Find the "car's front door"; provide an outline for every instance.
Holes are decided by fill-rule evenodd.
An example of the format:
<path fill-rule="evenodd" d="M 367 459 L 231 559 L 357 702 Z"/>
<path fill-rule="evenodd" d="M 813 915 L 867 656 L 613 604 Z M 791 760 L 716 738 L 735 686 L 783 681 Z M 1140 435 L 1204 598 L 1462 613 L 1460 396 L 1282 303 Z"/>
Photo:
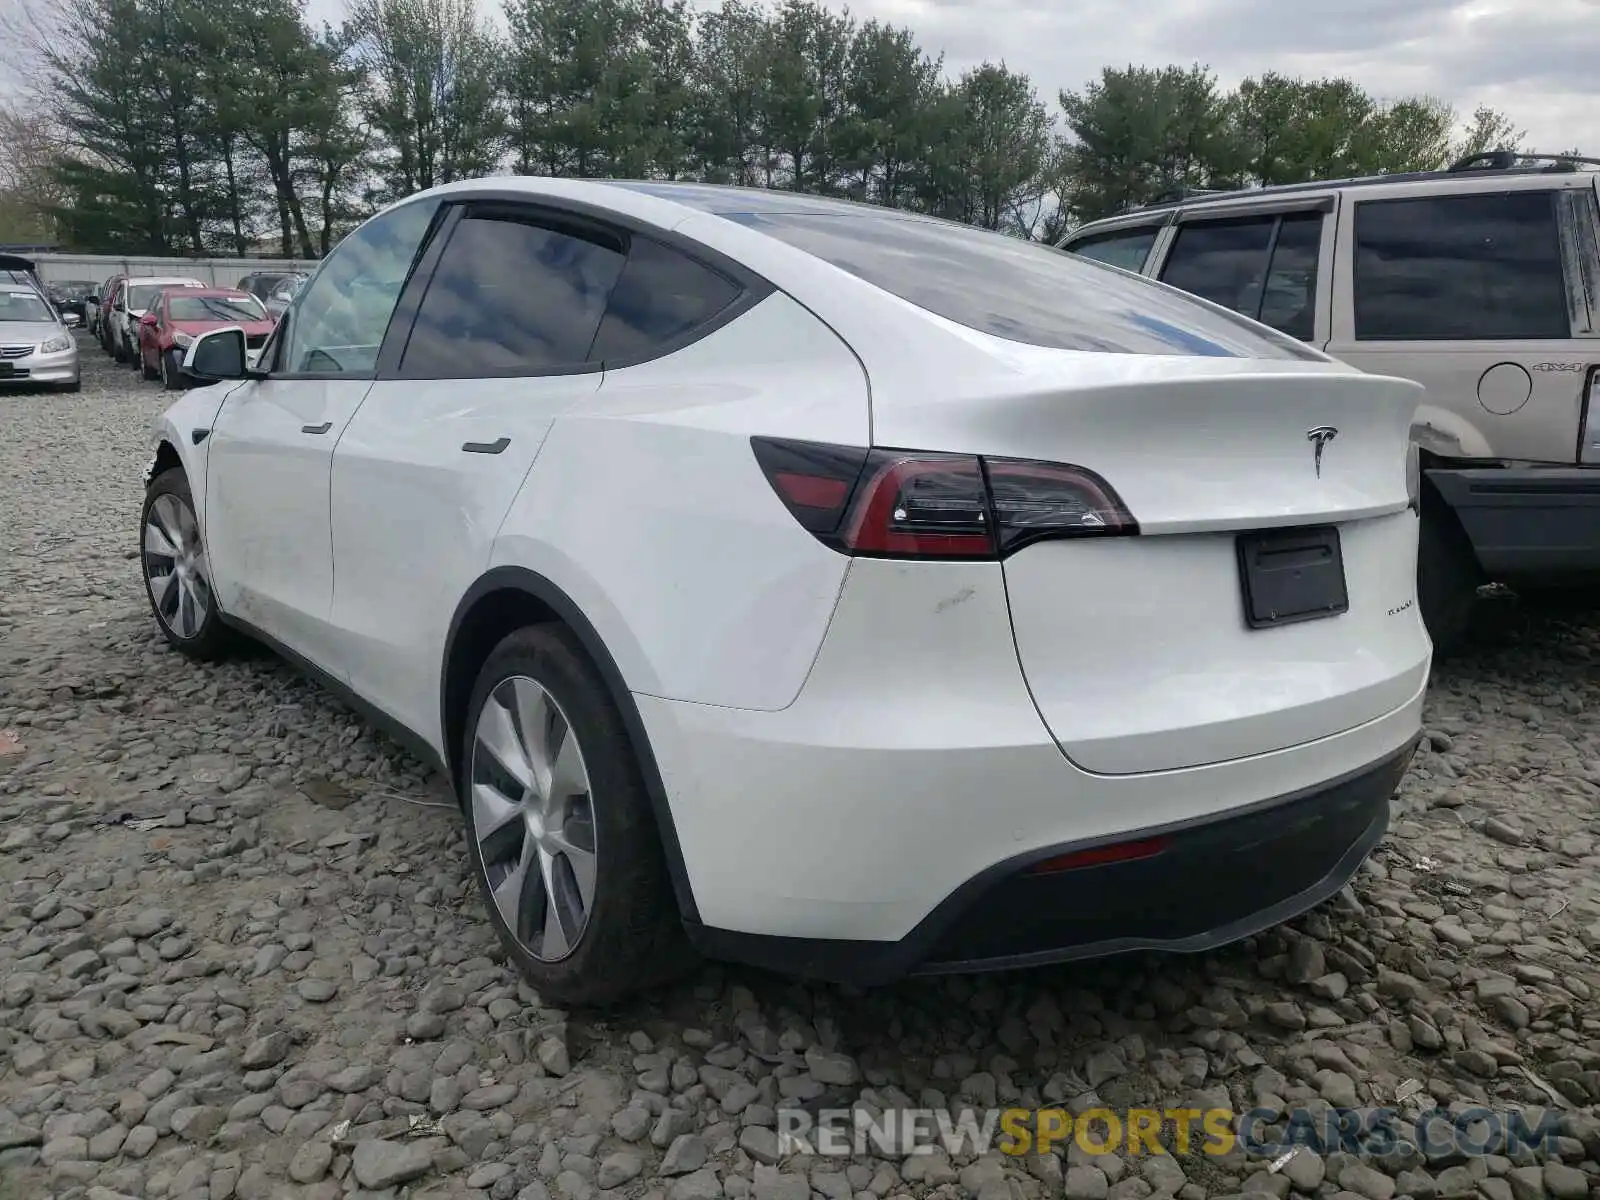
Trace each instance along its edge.
<path fill-rule="evenodd" d="M 334 454 L 332 489 L 333 547 L 336 565 L 333 623 L 346 647 L 347 681 L 356 692 L 426 739 L 438 739 L 439 658 L 455 605 L 488 564 L 493 540 L 555 417 L 597 392 L 603 375 L 589 351 L 626 258 L 622 232 L 524 204 L 479 199 L 454 205 L 408 290 L 373 388 Z M 415 314 L 407 336 L 399 326 Z"/>
<path fill-rule="evenodd" d="M 425 241 L 438 202 L 427 200 L 400 205 L 362 225 L 334 249 L 274 334 L 266 376 L 245 381 L 228 395 L 210 436 L 207 477 L 207 548 L 219 606 L 334 675 L 342 674 L 338 641 L 329 627 L 334 582 L 329 497 L 333 450 L 376 375 L 377 356 L 400 294 Z"/>

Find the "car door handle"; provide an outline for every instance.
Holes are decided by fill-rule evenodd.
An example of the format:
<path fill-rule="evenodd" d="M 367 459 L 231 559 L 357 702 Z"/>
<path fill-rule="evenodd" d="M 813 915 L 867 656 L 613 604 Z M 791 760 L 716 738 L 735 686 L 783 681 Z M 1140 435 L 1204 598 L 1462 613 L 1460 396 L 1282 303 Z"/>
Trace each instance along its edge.
<path fill-rule="evenodd" d="M 331 428 L 332 422 L 326 422 L 318 426 L 308 425 L 302 425 L 302 432 L 308 434 L 317 435 L 326 434 Z"/>
<path fill-rule="evenodd" d="M 469 442 L 463 444 L 462 450 L 469 453 L 486 454 L 499 454 L 509 446 L 511 440 L 507 437 L 502 437 L 491 443 Z"/>

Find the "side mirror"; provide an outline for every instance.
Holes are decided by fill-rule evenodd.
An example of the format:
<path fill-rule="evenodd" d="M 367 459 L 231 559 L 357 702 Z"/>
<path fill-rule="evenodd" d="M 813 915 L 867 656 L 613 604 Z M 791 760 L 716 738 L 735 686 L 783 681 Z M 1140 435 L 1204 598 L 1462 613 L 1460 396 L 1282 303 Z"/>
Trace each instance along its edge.
<path fill-rule="evenodd" d="M 213 381 L 245 378 L 247 373 L 246 358 L 246 337 L 243 329 L 236 326 L 209 331 L 194 339 L 185 353 L 182 364 L 185 373 L 196 378 Z"/>

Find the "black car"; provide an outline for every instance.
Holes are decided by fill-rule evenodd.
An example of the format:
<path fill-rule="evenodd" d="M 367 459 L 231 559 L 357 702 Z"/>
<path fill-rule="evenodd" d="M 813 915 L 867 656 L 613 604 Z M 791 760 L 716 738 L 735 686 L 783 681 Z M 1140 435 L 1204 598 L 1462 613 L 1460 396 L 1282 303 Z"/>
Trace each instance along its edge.
<path fill-rule="evenodd" d="M 98 301 L 99 285 L 90 280 L 67 280 L 45 284 L 46 295 L 61 313 L 75 312 L 85 324 L 88 318 L 88 306 Z"/>

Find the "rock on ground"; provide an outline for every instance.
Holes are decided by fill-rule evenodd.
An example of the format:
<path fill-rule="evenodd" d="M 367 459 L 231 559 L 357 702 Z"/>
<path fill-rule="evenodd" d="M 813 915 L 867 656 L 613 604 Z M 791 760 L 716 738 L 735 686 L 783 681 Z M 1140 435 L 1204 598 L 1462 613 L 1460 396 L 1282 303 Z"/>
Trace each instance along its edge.
<path fill-rule="evenodd" d="M 1496 601 L 1477 649 L 1436 669 L 1423 748 L 1398 793 L 1390 835 L 1344 896 L 1288 926 L 1207 956 L 1129 959 L 996 977 L 921 980 L 866 995 L 708 965 L 675 989 L 599 1015 L 549 1008 L 507 968 L 474 893 L 445 787 L 402 751 L 267 654 L 196 666 L 164 648 L 147 611 L 136 557 L 146 426 L 167 398 L 86 346 L 86 387 L 79 397 L 0 394 L 0 1011 L 0 1199 L 275 1200 L 280 1194 L 327 1200 L 352 1192 L 430 1200 L 893 1200 L 937 1195 L 945 1200 L 1141 1200 L 1248 1195 L 1582 1200 L 1600 1184 L 1600 817 L 1600 619 L 1591 605 Z M 1398 1150 L 1386 1159 L 1304 1151 L 1276 1167 L 1246 1153 L 1156 1161 L 1089 1153 L 1069 1139 L 1043 1155 L 914 1154 L 871 1142 L 848 1156 L 796 1155 L 778 1134 L 782 1108 L 1024 1106 L 1265 1109 L 1352 1103 L 1361 1107 L 1526 1108 L 1555 1122 L 1546 1152 L 1463 1159 Z"/>

